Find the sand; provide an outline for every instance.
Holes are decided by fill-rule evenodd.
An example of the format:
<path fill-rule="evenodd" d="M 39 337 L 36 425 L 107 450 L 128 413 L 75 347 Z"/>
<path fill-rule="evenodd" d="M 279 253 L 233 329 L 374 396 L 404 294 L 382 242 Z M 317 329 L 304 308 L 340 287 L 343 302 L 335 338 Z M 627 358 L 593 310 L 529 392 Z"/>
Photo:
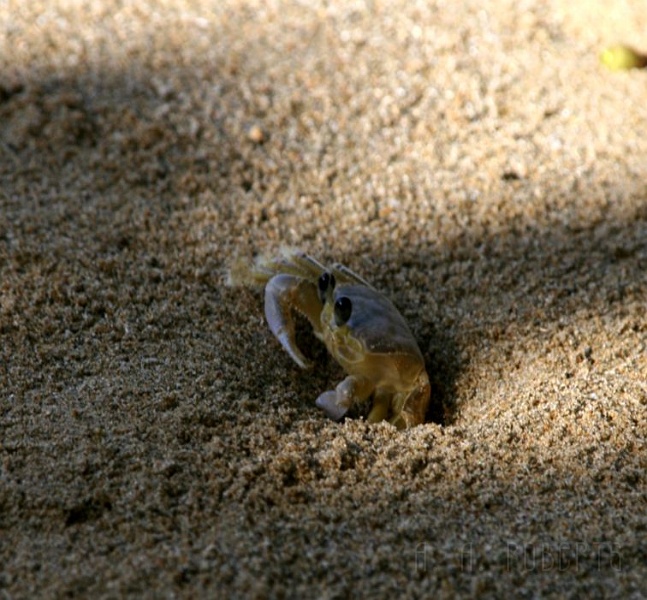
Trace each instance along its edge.
<path fill-rule="evenodd" d="M 181 0 L 135 2 L 63 0 L 24 2 L 0 3 L 0 596 L 4 598 L 67 597 L 523 597 L 647 598 L 647 70 L 610 73 L 597 60 L 604 46 L 622 42 L 647 52 L 645 3 L 571 0 L 482 2 Z M 424 355 L 433 388 L 428 423 L 404 432 L 354 419 L 334 424 L 316 409 L 314 399 L 344 375 L 304 327 L 299 340 L 317 368 L 302 372 L 280 347 L 265 325 L 260 291 L 226 287 L 228 267 L 235 258 L 275 252 L 283 245 L 297 246 L 326 262 L 343 261 L 389 296 L 407 319 Z"/>

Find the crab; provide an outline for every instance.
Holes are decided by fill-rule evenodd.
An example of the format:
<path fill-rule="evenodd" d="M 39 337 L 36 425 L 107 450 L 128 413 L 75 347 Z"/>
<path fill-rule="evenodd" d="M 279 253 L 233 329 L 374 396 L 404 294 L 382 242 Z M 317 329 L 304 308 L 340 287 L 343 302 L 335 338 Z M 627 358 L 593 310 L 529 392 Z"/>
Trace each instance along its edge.
<path fill-rule="evenodd" d="M 303 368 L 311 366 L 296 344 L 294 312 L 300 313 L 309 321 L 315 336 L 325 344 L 329 352 L 347 373 L 347 377 L 332 390 L 323 392 L 316 400 L 316 405 L 335 421 L 341 420 L 351 408 L 371 402 L 366 421 L 373 423 L 386 420 L 401 430 L 423 423 L 430 396 L 430 385 L 421 351 L 405 320 L 390 300 L 361 277 L 345 266 L 337 263 L 328 268 L 307 254 L 294 250 L 286 250 L 277 257 L 260 259 L 248 268 L 232 268 L 229 283 L 265 286 L 265 314 L 269 328 L 296 364 Z"/>

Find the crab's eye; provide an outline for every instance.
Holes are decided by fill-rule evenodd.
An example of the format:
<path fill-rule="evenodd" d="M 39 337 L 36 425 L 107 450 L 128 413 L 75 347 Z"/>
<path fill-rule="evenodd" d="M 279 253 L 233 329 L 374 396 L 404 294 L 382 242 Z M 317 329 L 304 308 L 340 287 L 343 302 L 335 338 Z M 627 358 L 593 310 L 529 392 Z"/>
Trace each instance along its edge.
<path fill-rule="evenodd" d="M 325 303 L 326 298 L 328 290 L 333 290 L 335 286 L 335 279 L 333 274 L 325 272 L 319 277 L 318 283 L 319 297 L 322 303 Z"/>
<path fill-rule="evenodd" d="M 350 298 L 343 296 L 336 300 L 334 307 L 335 324 L 339 327 L 347 323 L 350 318 L 352 311 L 352 303 Z"/>

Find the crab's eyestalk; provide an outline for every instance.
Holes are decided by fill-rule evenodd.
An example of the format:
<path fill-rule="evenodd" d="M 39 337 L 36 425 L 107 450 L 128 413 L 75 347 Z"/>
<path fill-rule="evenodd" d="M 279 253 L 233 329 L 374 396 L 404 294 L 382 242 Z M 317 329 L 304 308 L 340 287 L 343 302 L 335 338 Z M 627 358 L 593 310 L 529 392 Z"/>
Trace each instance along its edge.
<path fill-rule="evenodd" d="M 328 272 L 324 272 L 319 278 L 318 283 L 318 291 L 319 297 L 323 305 L 327 301 L 332 299 L 332 294 L 334 290 L 336 282 L 333 274 Z"/>
<path fill-rule="evenodd" d="M 334 312 L 335 322 L 338 328 L 347 323 L 351 316 L 352 312 L 352 303 L 349 297 L 343 296 L 336 300 L 334 307 Z"/>

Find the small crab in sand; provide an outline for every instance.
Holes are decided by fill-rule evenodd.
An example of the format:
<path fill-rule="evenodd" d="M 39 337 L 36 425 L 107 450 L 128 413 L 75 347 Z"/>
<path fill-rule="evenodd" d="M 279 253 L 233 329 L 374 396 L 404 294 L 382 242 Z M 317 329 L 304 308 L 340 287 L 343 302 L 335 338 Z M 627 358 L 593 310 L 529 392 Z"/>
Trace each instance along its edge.
<path fill-rule="evenodd" d="M 307 254 L 291 249 L 274 258 L 261 258 L 252 266 L 235 265 L 230 274 L 230 283 L 265 286 L 265 313 L 270 329 L 296 363 L 303 368 L 309 367 L 308 362 L 296 345 L 293 309 L 305 316 L 311 325 L 317 338 L 324 342 L 328 350 L 348 375 L 334 390 L 323 392 L 315 403 L 333 420 L 340 420 L 350 408 L 373 399 L 367 419 L 370 423 L 387 419 L 400 430 L 423 423 L 430 396 L 430 386 L 422 354 L 404 318 L 387 298 L 354 272 L 338 263 L 328 268 Z"/>

